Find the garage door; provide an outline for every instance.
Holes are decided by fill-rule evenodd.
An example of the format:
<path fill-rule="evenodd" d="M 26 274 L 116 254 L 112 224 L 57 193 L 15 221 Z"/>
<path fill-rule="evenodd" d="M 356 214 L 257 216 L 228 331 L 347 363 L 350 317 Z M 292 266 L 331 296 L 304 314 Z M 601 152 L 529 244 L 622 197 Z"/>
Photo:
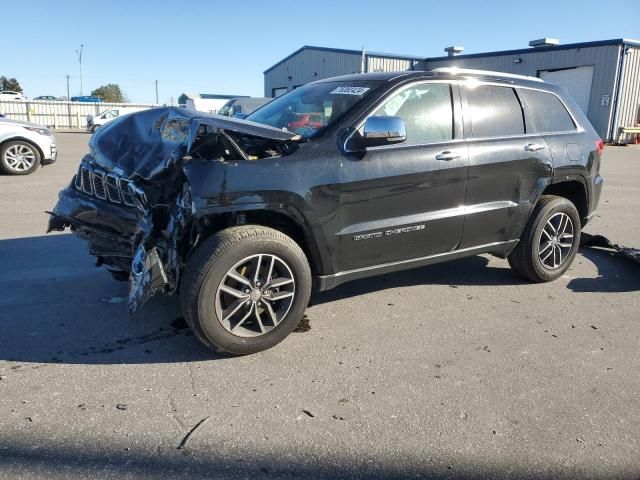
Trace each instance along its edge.
<path fill-rule="evenodd" d="M 593 66 L 584 66 L 572 68 L 556 70 L 544 70 L 539 72 L 539 75 L 543 80 L 560 85 L 567 89 L 570 94 L 585 114 L 588 114 L 593 74 Z"/>

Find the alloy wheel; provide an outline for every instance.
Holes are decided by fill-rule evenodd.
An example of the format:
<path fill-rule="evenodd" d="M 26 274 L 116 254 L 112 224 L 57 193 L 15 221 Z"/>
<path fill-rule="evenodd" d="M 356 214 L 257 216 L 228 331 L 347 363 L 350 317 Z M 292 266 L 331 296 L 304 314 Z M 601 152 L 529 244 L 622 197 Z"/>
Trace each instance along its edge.
<path fill-rule="evenodd" d="M 295 296 L 295 281 L 290 267 L 279 256 L 268 254 L 256 254 L 243 259 L 235 265 L 226 273 L 218 287 L 216 294 L 215 306 L 218 319 L 224 328 L 231 334 L 242 337 L 255 337 L 267 333 L 283 321 L 290 309 Z"/>
<path fill-rule="evenodd" d="M 36 160 L 36 155 L 32 148 L 22 144 L 15 144 L 6 149 L 4 153 L 4 161 L 8 168 L 16 172 L 24 172 L 32 168 Z"/>
<path fill-rule="evenodd" d="M 546 269 L 555 269 L 560 267 L 566 261 L 573 246 L 574 238 L 574 226 L 572 220 L 566 213 L 560 212 L 551 216 L 542 230 L 540 238 L 538 255 L 541 262 Z"/>

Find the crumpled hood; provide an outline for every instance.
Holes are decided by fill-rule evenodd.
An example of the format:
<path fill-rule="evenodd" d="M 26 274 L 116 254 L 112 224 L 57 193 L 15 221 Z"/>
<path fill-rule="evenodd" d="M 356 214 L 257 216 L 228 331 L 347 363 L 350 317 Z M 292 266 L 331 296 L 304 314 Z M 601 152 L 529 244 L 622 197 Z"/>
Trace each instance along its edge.
<path fill-rule="evenodd" d="M 90 153 L 94 162 L 109 172 L 115 171 L 119 176 L 149 180 L 170 168 L 188 154 L 201 126 L 206 125 L 223 131 L 234 132 L 284 142 L 296 139 L 296 134 L 269 126 L 241 119 L 227 117 L 176 107 L 161 107 L 125 115 L 106 124 L 93 135 L 89 143 Z"/>

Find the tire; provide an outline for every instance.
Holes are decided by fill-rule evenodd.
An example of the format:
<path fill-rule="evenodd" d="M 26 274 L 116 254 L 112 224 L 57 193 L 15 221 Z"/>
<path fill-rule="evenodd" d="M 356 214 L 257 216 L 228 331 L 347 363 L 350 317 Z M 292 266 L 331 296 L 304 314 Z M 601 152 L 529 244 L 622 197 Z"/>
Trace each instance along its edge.
<path fill-rule="evenodd" d="M 41 162 L 41 156 L 39 151 L 33 144 L 19 140 L 6 142 L 0 149 L 0 170 L 4 173 L 11 175 L 25 175 L 33 173 L 37 169 Z"/>
<path fill-rule="evenodd" d="M 270 348 L 281 342 L 299 323 L 308 304 L 311 291 L 311 273 L 308 261 L 302 249 L 290 238 L 277 230 L 255 225 L 247 225 L 225 229 L 209 237 L 195 252 L 187 263 L 180 287 L 180 301 L 184 317 L 198 339 L 210 349 L 223 354 L 242 355 L 256 353 Z M 235 280 L 241 276 L 245 282 L 249 279 L 252 286 Z"/>
<path fill-rule="evenodd" d="M 525 228 L 519 243 L 508 257 L 509 264 L 511 268 L 525 278 L 534 282 L 548 282 L 557 279 L 569 268 L 575 257 L 580 243 L 581 227 L 579 215 L 573 203 L 562 197 L 547 195 L 540 198 Z"/>

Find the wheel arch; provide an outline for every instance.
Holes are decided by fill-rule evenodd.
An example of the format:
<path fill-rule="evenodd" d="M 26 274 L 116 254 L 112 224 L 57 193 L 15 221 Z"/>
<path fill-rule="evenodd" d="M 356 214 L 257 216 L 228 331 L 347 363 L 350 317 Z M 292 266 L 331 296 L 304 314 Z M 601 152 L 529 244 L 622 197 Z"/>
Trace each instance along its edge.
<path fill-rule="evenodd" d="M 581 221 L 581 226 L 584 227 L 587 221 L 588 215 L 588 195 L 585 180 L 580 176 L 574 176 L 565 178 L 551 183 L 542 191 L 541 195 L 554 195 L 565 198 L 573 203 L 578 211 Z"/>
<path fill-rule="evenodd" d="M 259 225 L 277 230 L 292 238 L 300 247 L 307 257 L 313 275 L 320 274 L 323 270 L 322 258 L 311 227 L 301 214 L 295 209 L 278 208 L 247 206 L 247 208 L 239 209 L 229 212 L 211 214 L 204 216 L 198 220 L 202 237 L 199 243 L 220 230 L 233 226 L 242 225 Z"/>
<path fill-rule="evenodd" d="M 19 136 L 10 137 L 0 141 L 0 148 L 1 150 L 4 146 L 6 144 L 13 141 L 21 141 L 27 143 L 33 147 L 37 150 L 40 156 L 40 163 L 44 158 L 44 153 L 40 147 L 33 140 L 23 137 Z"/>

